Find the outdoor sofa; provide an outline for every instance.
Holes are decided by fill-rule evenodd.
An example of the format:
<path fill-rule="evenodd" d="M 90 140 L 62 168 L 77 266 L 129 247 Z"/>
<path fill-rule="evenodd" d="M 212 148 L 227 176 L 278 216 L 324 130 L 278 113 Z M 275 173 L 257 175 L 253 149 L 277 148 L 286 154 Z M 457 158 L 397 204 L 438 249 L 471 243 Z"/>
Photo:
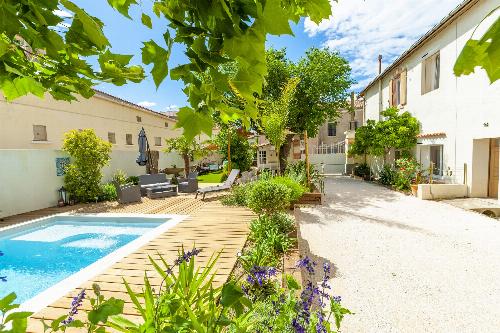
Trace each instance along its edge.
<path fill-rule="evenodd" d="M 196 192 L 196 197 L 194 198 L 197 198 L 199 194 L 203 194 L 202 199 L 204 199 L 206 194 L 209 193 L 217 192 L 231 189 L 232 186 L 236 180 L 238 176 L 240 171 L 237 169 L 233 169 L 229 175 L 226 181 L 220 185 L 207 187 L 198 189 Z"/>
<path fill-rule="evenodd" d="M 167 179 L 166 174 L 162 173 L 157 173 L 159 174 L 147 174 L 138 176 L 139 180 L 139 184 L 141 193 L 143 196 L 147 194 L 147 190 L 151 188 L 160 187 L 166 185 L 170 185 L 170 181 L 168 180 Z"/>

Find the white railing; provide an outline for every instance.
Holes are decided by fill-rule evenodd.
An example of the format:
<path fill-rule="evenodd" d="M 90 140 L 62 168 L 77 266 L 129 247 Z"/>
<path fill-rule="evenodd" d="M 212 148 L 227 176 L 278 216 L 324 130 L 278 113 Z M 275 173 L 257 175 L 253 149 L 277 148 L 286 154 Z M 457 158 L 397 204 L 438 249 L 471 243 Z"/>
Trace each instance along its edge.
<path fill-rule="evenodd" d="M 324 145 L 315 146 L 311 146 L 310 149 L 310 154 L 316 154 L 320 155 L 331 154 L 341 154 L 345 153 L 345 141 L 342 141 L 337 143 L 328 145 L 322 144 Z"/>

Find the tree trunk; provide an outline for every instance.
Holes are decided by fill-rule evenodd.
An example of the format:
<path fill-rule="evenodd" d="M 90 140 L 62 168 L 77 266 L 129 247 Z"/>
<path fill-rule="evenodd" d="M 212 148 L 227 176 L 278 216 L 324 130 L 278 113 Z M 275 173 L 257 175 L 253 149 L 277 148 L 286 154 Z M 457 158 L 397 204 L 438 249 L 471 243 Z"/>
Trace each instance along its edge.
<path fill-rule="evenodd" d="M 280 173 L 283 174 L 286 169 L 288 160 L 287 161 L 292 145 L 292 140 L 294 136 L 294 134 L 287 134 L 285 141 L 285 142 L 282 146 L 279 151 L 279 157 Z"/>
<path fill-rule="evenodd" d="M 281 170 L 281 165 L 280 158 L 281 160 L 280 151 L 281 151 L 280 148 L 276 148 L 277 152 L 278 160 L 278 168 L 277 173 L 278 171 L 278 176 L 282 175 L 284 173 Z"/>
<path fill-rule="evenodd" d="M 184 161 L 184 165 L 185 177 L 187 178 L 189 173 L 190 165 L 190 159 L 188 154 L 183 154 L 182 156 Z"/>

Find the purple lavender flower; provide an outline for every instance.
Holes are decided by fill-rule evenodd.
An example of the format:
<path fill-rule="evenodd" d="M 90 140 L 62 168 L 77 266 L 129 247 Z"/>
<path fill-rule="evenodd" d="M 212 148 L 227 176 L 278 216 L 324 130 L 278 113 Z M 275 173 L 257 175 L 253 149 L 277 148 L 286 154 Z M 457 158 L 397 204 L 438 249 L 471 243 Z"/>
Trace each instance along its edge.
<path fill-rule="evenodd" d="M 332 296 L 331 299 L 331 301 L 338 303 L 341 303 L 342 298 L 340 297 L 342 296 Z"/>
<path fill-rule="evenodd" d="M 298 261 L 296 265 L 297 268 L 304 268 L 310 275 L 314 274 L 314 266 L 316 266 L 316 263 L 306 256 Z"/>
<path fill-rule="evenodd" d="M 192 257 L 196 256 L 203 250 L 201 249 L 193 248 L 193 250 L 186 252 L 179 256 L 174 262 L 175 265 L 180 265 L 181 263 L 188 262 L 190 261 Z"/>
<path fill-rule="evenodd" d="M 304 333 L 306 332 L 304 327 L 302 326 L 297 318 L 294 318 L 292 321 L 292 326 L 295 330 L 296 333 Z"/>
<path fill-rule="evenodd" d="M 277 271 L 276 272 L 276 268 L 272 267 L 262 266 L 253 266 L 248 275 L 247 276 L 247 282 L 252 285 L 259 284 L 257 285 L 261 286 L 272 277 L 276 275 Z"/>
<path fill-rule="evenodd" d="M 325 274 L 330 274 L 331 269 L 331 265 L 327 262 L 326 261 L 323 265 L 323 269 Z"/>
<path fill-rule="evenodd" d="M 321 310 L 317 312 L 318 323 L 316 325 L 316 333 L 327 333 L 326 327 L 324 325 L 324 318 L 323 313 Z"/>
<path fill-rule="evenodd" d="M 74 321 L 74 317 L 78 312 L 79 307 L 82 305 L 84 298 L 85 300 L 86 293 L 85 289 L 82 289 L 78 295 L 74 297 L 72 301 L 70 310 L 66 319 L 61 322 L 63 325 L 67 325 Z"/>

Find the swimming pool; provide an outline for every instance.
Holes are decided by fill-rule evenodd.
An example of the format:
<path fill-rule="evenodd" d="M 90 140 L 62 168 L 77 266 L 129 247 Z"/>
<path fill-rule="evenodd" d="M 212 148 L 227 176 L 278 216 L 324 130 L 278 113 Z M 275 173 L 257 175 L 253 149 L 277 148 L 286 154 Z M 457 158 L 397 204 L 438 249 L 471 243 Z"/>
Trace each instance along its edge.
<path fill-rule="evenodd" d="M 0 258 L 0 277 L 6 277 L 6 282 L 0 281 L 0 298 L 13 291 L 18 295 L 17 303 L 24 303 L 22 308 L 35 311 L 44 307 L 91 278 L 104 269 L 157 236 L 182 220 L 184 216 L 172 215 L 148 215 L 132 214 L 122 215 L 112 214 L 76 215 L 62 214 L 12 227 L 0 229 L 0 250 L 3 254 Z"/>

